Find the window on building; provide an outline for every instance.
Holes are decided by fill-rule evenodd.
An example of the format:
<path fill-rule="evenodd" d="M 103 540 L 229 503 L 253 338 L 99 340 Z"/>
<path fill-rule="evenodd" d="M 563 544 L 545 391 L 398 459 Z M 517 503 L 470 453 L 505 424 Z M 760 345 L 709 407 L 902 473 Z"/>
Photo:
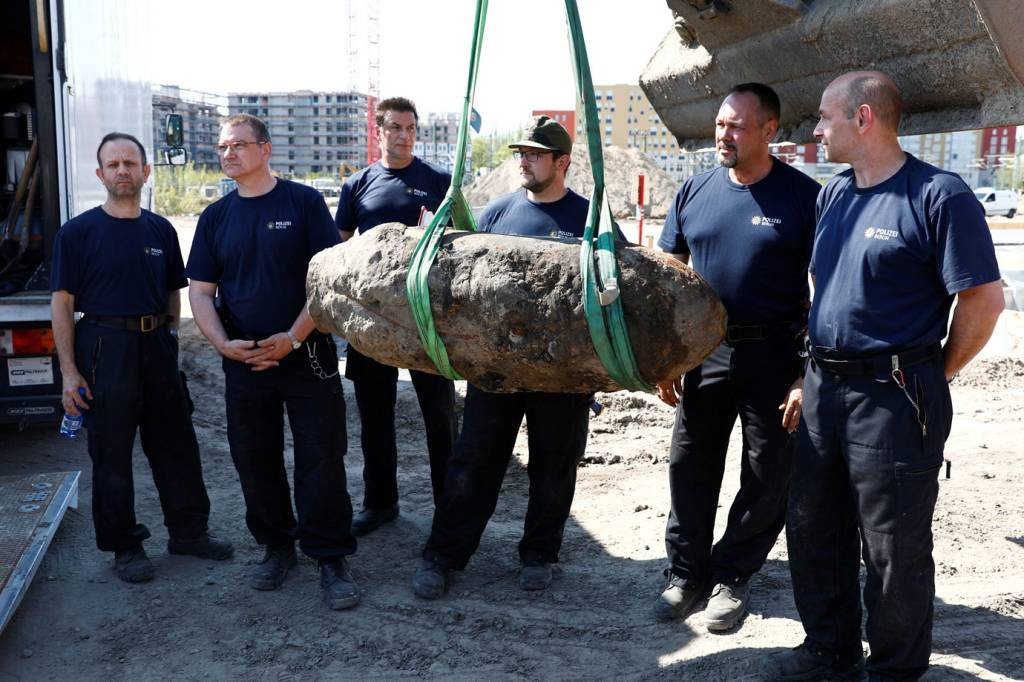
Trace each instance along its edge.
<path fill-rule="evenodd" d="M 295 144 L 295 138 L 291 136 L 289 136 L 288 139 L 288 144 L 291 145 Z"/>
<path fill-rule="evenodd" d="M 314 151 L 313 154 L 313 159 L 316 160 L 320 160 L 320 152 L 318 151 Z"/>
<path fill-rule="evenodd" d="M 332 96 L 330 95 L 326 95 L 325 100 L 326 103 L 331 103 L 332 99 Z"/>
<path fill-rule="evenodd" d="M 331 151 L 327 151 L 326 154 L 326 160 L 331 161 L 333 158 L 333 152 Z"/>
<path fill-rule="evenodd" d="M 319 132 L 319 122 L 314 122 L 312 128 L 314 132 Z"/>
<path fill-rule="evenodd" d="M 312 102 L 314 102 L 315 103 L 319 101 L 319 96 L 317 95 L 313 95 L 312 98 Z"/>
<path fill-rule="evenodd" d="M 287 110 L 287 114 L 290 116 L 294 116 L 294 112 L 293 108 L 288 108 Z"/>
<path fill-rule="evenodd" d="M 290 160 L 294 160 L 295 156 L 295 154 L 294 150 L 289 150 L 288 153 L 288 159 Z"/>
<path fill-rule="evenodd" d="M 320 144 L 320 140 L 319 136 L 314 136 L 313 139 L 313 144 L 318 145 Z"/>
<path fill-rule="evenodd" d="M 314 107 L 313 110 L 313 115 L 315 116 L 319 116 L 319 109 L 318 107 Z"/>
<path fill-rule="evenodd" d="M 313 165 L 311 168 L 312 172 L 316 173 L 321 172 L 321 166 L 319 165 Z"/>
<path fill-rule="evenodd" d="M 295 169 L 294 165 L 289 165 L 288 168 L 288 173 L 294 175 L 295 171 Z"/>
<path fill-rule="evenodd" d="M 294 123 L 290 121 L 289 121 L 287 125 L 287 129 L 290 133 L 294 131 Z"/>

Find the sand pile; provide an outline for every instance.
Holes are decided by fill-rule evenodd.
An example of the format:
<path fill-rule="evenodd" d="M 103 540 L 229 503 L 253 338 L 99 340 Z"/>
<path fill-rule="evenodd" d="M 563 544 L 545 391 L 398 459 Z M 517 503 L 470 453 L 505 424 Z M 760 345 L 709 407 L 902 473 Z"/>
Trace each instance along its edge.
<path fill-rule="evenodd" d="M 637 150 L 612 146 L 604 147 L 605 182 L 611 208 L 616 217 L 623 218 L 635 215 L 638 175 L 645 175 L 645 204 L 650 207 L 645 209 L 648 217 L 659 218 L 665 217 L 678 186 L 669 174 L 662 170 L 650 159 Z M 495 197 L 515 191 L 520 187 L 519 163 L 510 158 L 488 174 L 474 181 L 465 191 L 465 195 L 471 206 L 483 206 Z M 586 146 L 578 143 L 573 149 L 572 160 L 566 183 L 575 191 L 588 199 L 593 188 L 593 181 Z"/>

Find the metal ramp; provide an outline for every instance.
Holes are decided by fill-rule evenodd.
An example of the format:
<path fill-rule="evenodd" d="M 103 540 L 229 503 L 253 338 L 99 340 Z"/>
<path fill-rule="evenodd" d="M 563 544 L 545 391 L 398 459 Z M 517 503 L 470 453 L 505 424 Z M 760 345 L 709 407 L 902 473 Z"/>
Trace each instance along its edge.
<path fill-rule="evenodd" d="M 29 586 L 58 528 L 67 508 L 77 508 L 80 471 L 0 477 L 0 634 L 6 628 Z"/>

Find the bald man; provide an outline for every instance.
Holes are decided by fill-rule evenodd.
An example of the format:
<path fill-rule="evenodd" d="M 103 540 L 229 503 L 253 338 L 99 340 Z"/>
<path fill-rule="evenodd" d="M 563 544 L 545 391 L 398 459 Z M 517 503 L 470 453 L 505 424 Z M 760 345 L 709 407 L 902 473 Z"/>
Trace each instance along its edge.
<path fill-rule="evenodd" d="M 823 93 L 815 135 L 830 161 L 848 163 L 853 167 L 831 179 L 818 198 L 815 244 L 809 269 L 816 283 L 809 321 L 810 362 L 805 375 L 803 417 L 797 432 L 787 522 L 787 536 L 795 600 L 806 635 L 803 645 L 773 656 L 772 666 L 775 679 L 859 678 L 864 668 L 858 576 L 861 554 L 867 571 L 863 602 L 867 611 L 868 673 L 871 680 L 917 679 L 927 670 L 931 646 L 934 588 L 931 523 L 938 492 L 938 474 L 953 415 L 948 384 L 988 341 L 1003 304 L 998 267 L 982 207 L 960 177 L 920 161 L 899 148 L 897 133 L 901 111 L 901 97 L 892 79 L 878 72 L 853 72 L 834 80 Z M 954 299 L 957 303 L 947 335 L 947 324 Z"/>

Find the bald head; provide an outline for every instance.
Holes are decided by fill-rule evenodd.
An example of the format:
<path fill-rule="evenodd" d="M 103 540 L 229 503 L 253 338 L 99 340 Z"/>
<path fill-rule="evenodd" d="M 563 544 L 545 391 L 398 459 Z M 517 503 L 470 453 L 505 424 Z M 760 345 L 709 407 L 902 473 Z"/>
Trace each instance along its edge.
<path fill-rule="evenodd" d="M 846 118 L 852 118 L 861 105 L 868 105 L 879 123 L 894 132 L 898 130 L 900 120 L 902 113 L 902 98 L 896 85 L 888 75 L 877 71 L 858 71 L 845 74 L 836 79 L 826 89 L 831 90 L 845 101 Z"/>

